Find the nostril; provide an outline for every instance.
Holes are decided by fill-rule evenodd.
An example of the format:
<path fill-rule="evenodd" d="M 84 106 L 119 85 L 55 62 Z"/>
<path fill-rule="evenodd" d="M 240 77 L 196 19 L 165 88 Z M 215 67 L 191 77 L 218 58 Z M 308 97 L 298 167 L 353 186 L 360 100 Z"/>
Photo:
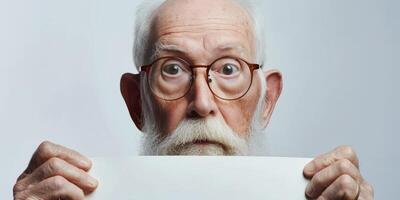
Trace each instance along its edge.
<path fill-rule="evenodd" d="M 190 119 L 198 119 L 203 118 L 209 115 L 214 115 L 215 113 L 212 109 L 208 114 L 204 115 L 201 114 L 196 111 L 192 110 L 194 111 L 189 112 L 188 116 L 186 116 Z"/>
<path fill-rule="evenodd" d="M 201 115 L 195 111 L 194 110 L 190 112 L 188 116 L 188 118 L 196 119 L 201 118 Z"/>

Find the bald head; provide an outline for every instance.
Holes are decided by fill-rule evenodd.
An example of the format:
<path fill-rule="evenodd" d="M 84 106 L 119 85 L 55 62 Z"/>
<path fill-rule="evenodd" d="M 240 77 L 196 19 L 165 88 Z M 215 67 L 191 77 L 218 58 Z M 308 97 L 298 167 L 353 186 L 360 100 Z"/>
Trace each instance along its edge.
<path fill-rule="evenodd" d="M 160 36 L 167 35 L 173 32 L 185 32 L 190 33 L 199 32 L 207 30 L 209 34 L 226 34 L 215 30 L 229 30 L 237 32 L 240 38 L 249 40 L 245 46 L 250 50 L 251 60 L 258 63 L 263 64 L 265 59 L 264 42 L 262 22 L 263 20 L 256 9 L 249 0 L 155 0 L 151 1 L 145 1 L 137 8 L 136 14 L 134 50 L 134 62 L 138 68 L 142 65 L 150 63 L 156 56 L 157 51 L 156 47 L 160 42 Z M 205 42 L 204 45 L 207 45 L 207 40 L 202 40 L 205 38 L 198 38 Z M 213 43 L 223 41 L 210 41 Z M 184 29 L 190 26 L 190 30 Z"/>
<path fill-rule="evenodd" d="M 162 4 L 158 10 L 157 15 L 159 19 L 163 20 L 167 23 L 174 23 L 182 25 L 190 25 L 196 22 L 202 22 L 206 23 L 208 21 L 212 22 L 217 21 L 224 22 L 228 24 L 233 24 L 245 26 L 249 28 L 250 17 L 245 9 L 240 5 L 236 2 L 232 0 L 167 0 Z"/>
<path fill-rule="evenodd" d="M 255 50 L 255 44 L 252 19 L 244 8 L 234 1 L 230 0 L 167 0 L 158 8 L 154 14 L 153 23 L 151 31 L 152 39 L 150 46 L 161 43 L 165 46 L 173 47 L 174 49 L 191 54 L 195 54 L 204 58 L 206 57 L 213 59 L 212 55 L 218 54 L 221 49 L 227 49 L 236 51 L 236 55 L 253 61 Z M 190 55 L 184 55 L 188 57 L 193 57 Z"/>

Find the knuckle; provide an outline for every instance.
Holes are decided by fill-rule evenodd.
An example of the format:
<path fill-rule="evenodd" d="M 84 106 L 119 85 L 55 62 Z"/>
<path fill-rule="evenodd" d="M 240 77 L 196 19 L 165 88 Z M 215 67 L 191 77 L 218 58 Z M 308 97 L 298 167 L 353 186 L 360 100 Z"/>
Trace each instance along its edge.
<path fill-rule="evenodd" d="M 57 189 L 64 187 L 67 182 L 67 181 L 64 177 L 60 176 L 55 176 L 51 178 L 51 183 L 55 188 L 59 188 Z"/>
<path fill-rule="evenodd" d="M 313 160 L 312 160 L 310 164 L 311 164 L 311 166 L 315 167 L 319 167 L 319 164 L 324 158 L 320 156 L 318 157 L 317 157 Z"/>
<path fill-rule="evenodd" d="M 339 171 L 343 173 L 347 172 L 352 168 L 352 164 L 349 160 L 345 159 L 341 159 L 340 161 L 339 159 L 337 166 Z"/>
<path fill-rule="evenodd" d="M 48 167 L 50 172 L 54 174 L 58 174 L 62 169 L 64 164 L 62 160 L 58 158 L 54 157 L 50 158 L 47 162 L 48 162 Z"/>
<path fill-rule="evenodd" d="M 17 182 L 13 187 L 13 193 L 15 194 L 21 191 L 25 190 L 25 186 L 19 182 Z"/>
<path fill-rule="evenodd" d="M 312 183 L 313 181 L 313 185 L 317 185 L 318 186 L 322 184 L 323 184 L 323 178 L 321 176 L 315 175 L 317 176 L 314 176 L 312 180 L 313 180 Z"/>
<path fill-rule="evenodd" d="M 53 143 L 52 143 L 48 141 L 43 141 L 39 146 L 37 150 L 40 155 L 49 155 L 53 150 Z"/>
<path fill-rule="evenodd" d="M 325 157 L 321 159 L 323 164 L 323 165 L 327 166 L 335 162 L 335 158 L 331 156 L 325 156 Z"/>
<path fill-rule="evenodd" d="M 351 147 L 347 145 L 342 145 L 344 146 L 340 146 L 339 149 L 346 157 L 355 157 L 356 153 L 354 149 Z"/>
<path fill-rule="evenodd" d="M 50 149 L 51 149 L 52 143 L 49 141 L 44 141 L 39 145 L 38 149 L 42 151 L 46 151 Z"/>
<path fill-rule="evenodd" d="M 307 164 L 304 169 L 305 170 L 303 170 L 306 175 L 312 175 L 313 170 L 314 172 L 315 164 L 315 160 L 313 160 Z"/>
<path fill-rule="evenodd" d="M 19 181 L 27 177 L 29 175 L 25 172 L 23 172 L 19 177 L 18 175 L 17 181 Z"/>
<path fill-rule="evenodd" d="M 352 177 L 346 174 L 341 176 L 340 176 L 338 181 L 340 190 L 344 191 L 345 192 L 353 189 L 355 181 L 354 180 Z"/>

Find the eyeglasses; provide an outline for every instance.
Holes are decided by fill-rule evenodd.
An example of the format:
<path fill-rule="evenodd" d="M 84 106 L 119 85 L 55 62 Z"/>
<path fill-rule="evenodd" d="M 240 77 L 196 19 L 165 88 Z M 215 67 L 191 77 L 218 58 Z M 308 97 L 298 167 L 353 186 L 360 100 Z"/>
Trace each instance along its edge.
<path fill-rule="evenodd" d="M 161 57 L 155 60 L 151 64 L 145 65 L 140 67 L 140 71 L 146 72 L 149 86 L 154 95 L 162 99 L 170 101 L 179 99 L 185 96 L 189 92 L 194 80 L 194 68 L 206 68 L 207 84 L 211 92 L 218 98 L 226 100 L 235 100 L 244 96 L 250 88 L 253 80 L 253 71 L 260 68 L 260 65 L 250 63 L 240 58 L 232 57 L 222 57 L 215 60 L 209 65 L 192 65 L 182 58 L 171 56 L 164 57 Z"/>

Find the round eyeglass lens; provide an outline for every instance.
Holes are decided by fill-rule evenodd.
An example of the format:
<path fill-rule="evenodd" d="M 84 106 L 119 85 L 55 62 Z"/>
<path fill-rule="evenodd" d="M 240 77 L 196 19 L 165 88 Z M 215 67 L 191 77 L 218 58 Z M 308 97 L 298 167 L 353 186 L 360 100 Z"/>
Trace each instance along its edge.
<path fill-rule="evenodd" d="M 208 83 L 210 87 L 214 94 L 223 99 L 235 99 L 243 96 L 248 90 L 250 88 L 252 75 L 248 65 L 243 61 L 239 59 L 226 57 L 228 58 L 222 58 L 214 62 L 211 67 L 209 73 L 209 78 Z"/>
<path fill-rule="evenodd" d="M 148 78 L 149 85 L 153 93 L 160 98 L 167 100 L 172 100 L 177 99 L 183 96 L 187 93 L 190 88 L 191 84 L 191 72 L 190 67 L 188 63 L 182 60 L 175 58 L 164 58 L 156 61 L 150 68 L 150 72 Z"/>

